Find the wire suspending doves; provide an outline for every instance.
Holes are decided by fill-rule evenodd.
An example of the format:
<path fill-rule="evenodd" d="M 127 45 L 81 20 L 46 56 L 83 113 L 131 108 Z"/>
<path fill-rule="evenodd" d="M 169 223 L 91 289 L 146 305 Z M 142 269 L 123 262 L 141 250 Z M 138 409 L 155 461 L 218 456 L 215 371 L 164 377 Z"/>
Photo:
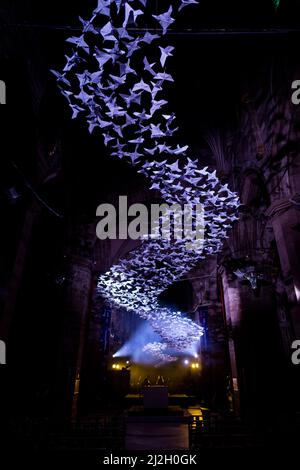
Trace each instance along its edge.
<path fill-rule="evenodd" d="M 149 0 L 100 0 L 90 20 L 80 19 L 83 27 L 81 36 L 67 39 L 74 48 L 62 72 L 54 72 L 58 83 L 72 110 L 73 118 L 82 115 L 86 119 L 90 133 L 99 128 L 104 138 L 104 142 L 112 156 L 126 160 L 149 179 L 151 188 L 159 191 L 163 200 L 169 204 L 203 205 L 204 211 L 204 242 L 198 245 L 190 240 L 143 239 L 140 246 L 99 278 L 98 288 L 104 297 L 114 305 L 134 311 L 142 318 L 149 322 L 162 339 L 162 343 L 149 343 L 144 349 L 162 362 L 176 360 L 176 353 L 192 349 L 199 340 L 203 332 L 202 328 L 182 313 L 159 305 L 158 297 L 164 290 L 207 256 L 219 251 L 233 221 L 237 220 L 239 198 L 226 185 L 222 185 L 214 172 L 200 166 L 198 160 L 187 156 L 188 146 L 173 145 L 175 115 L 166 111 L 168 103 L 163 94 L 165 87 L 174 80 L 164 67 L 168 59 L 173 55 L 174 47 L 161 45 L 163 37 L 174 22 L 176 13 L 191 4 L 197 4 L 196 0 L 175 0 L 159 14 L 153 14 L 154 1 Z M 135 25 L 141 28 L 152 24 L 158 29 L 154 32 L 137 30 L 133 33 Z"/>

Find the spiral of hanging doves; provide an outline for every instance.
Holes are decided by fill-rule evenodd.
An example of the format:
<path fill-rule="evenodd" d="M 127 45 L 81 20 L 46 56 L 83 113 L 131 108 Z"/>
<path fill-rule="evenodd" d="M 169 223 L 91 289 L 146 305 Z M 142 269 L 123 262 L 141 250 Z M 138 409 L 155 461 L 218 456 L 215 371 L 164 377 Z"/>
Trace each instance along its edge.
<path fill-rule="evenodd" d="M 72 117 L 83 116 L 91 132 L 99 128 L 110 155 L 127 161 L 149 179 L 149 188 L 158 191 L 166 203 L 192 206 L 201 205 L 204 211 L 204 238 L 201 243 L 187 243 L 187 239 L 144 238 L 136 249 L 123 258 L 107 272 L 99 277 L 98 288 L 105 299 L 113 305 L 130 310 L 149 322 L 162 339 L 161 343 L 151 343 L 145 346 L 145 351 L 164 361 L 176 360 L 176 354 L 193 348 L 203 333 L 202 327 L 181 312 L 161 305 L 158 296 L 208 256 L 219 251 L 233 222 L 238 219 L 237 215 L 239 200 L 236 194 L 218 180 L 216 172 L 201 167 L 198 159 L 189 156 L 188 147 L 174 144 L 175 124 L 175 115 L 167 110 L 168 103 L 164 94 L 165 89 L 174 79 L 166 70 L 166 61 L 173 55 L 174 47 L 164 44 L 165 36 L 177 13 L 189 5 L 198 4 L 195 0 L 174 0 L 157 15 L 151 8 L 156 2 L 149 0 L 99 0 L 91 18 L 87 20 L 80 18 L 83 32 L 78 36 L 67 39 L 72 49 L 70 56 L 66 56 L 66 64 L 62 72 L 53 71 L 62 93 L 66 98 L 72 110 Z"/>

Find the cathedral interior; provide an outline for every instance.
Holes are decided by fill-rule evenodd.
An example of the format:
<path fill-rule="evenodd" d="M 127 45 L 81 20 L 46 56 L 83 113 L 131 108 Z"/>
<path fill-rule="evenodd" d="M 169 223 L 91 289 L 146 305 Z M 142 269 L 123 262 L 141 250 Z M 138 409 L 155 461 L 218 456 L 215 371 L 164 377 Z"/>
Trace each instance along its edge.
<path fill-rule="evenodd" d="M 99 287 L 101 276 L 142 248 L 141 240 L 98 238 L 96 207 L 106 203 L 117 205 L 119 196 L 126 196 L 131 204 L 162 204 L 165 198 L 133 164 L 112 154 L 109 147 L 104 145 L 100 127 L 91 133 L 82 114 L 74 120 L 66 99 L 62 95 L 52 70 L 62 70 L 70 50 L 65 40 L 82 29 L 78 16 L 87 19 L 97 4 L 96 0 L 78 2 L 53 0 L 49 5 L 36 0 L 0 1 L 0 78 L 6 86 L 6 103 L 0 107 L 1 133 L 0 191 L 1 226 L 0 309 L 0 341 L 6 348 L 6 357 L 0 365 L 0 395 L 1 431 L 13 449 L 86 451 L 137 449 L 153 450 L 149 432 L 132 444 L 135 427 L 151 415 L 144 402 L 150 388 L 167 389 L 166 417 L 177 416 L 183 431 L 170 445 L 167 435 L 163 449 L 189 449 L 196 452 L 206 448 L 272 448 L 297 445 L 300 429 L 300 360 L 293 360 L 293 352 L 300 347 L 300 104 L 292 101 L 293 83 L 300 79 L 299 44 L 300 4 L 291 0 L 246 2 L 210 0 L 183 9 L 165 37 L 174 48 L 166 69 L 175 80 L 167 85 L 168 107 L 176 114 L 177 144 L 188 144 L 190 154 L 200 167 L 212 172 L 239 197 L 238 214 L 220 248 L 187 267 L 166 289 L 157 291 L 159 308 L 182 311 L 183 324 L 201 330 L 201 337 L 194 350 L 181 349 L 169 362 L 148 359 L 144 345 L 157 343 L 157 334 L 143 315 L 123 305 L 109 302 L 109 286 L 104 295 Z M 158 15 L 176 1 L 168 1 L 161 7 L 159 2 L 150 2 Z M 165 338 L 176 326 L 166 320 Z M 150 408 L 152 415 L 164 416 L 159 406 Z M 162 418 L 148 429 L 159 433 Z M 137 0 L 140 9 L 148 2 Z"/>

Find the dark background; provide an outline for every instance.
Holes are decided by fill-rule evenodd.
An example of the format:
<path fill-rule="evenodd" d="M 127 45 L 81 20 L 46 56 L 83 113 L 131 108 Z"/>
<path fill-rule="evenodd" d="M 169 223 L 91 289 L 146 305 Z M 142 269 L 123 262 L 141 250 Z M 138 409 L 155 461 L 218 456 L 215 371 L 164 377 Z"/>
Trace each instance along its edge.
<path fill-rule="evenodd" d="M 110 158 L 102 144 L 100 132 L 90 136 L 84 122 L 70 120 L 71 112 L 58 90 L 50 69 L 60 70 L 64 63 L 64 55 L 70 51 L 64 41 L 79 27 L 78 14 L 88 19 L 96 2 L 88 0 L 77 3 L 73 1 L 0 1 L 0 78 L 7 83 L 7 105 L 0 107 L 0 208 L 1 221 L 0 242 L 0 284 L 5 285 L 9 282 L 26 210 L 34 197 L 34 189 L 59 216 L 45 210 L 29 247 L 22 290 L 19 292 L 10 345 L 7 358 L 15 394 L 9 397 L 16 410 L 34 410 L 35 393 L 55 370 L 57 348 L 62 317 L 64 289 L 56 282 L 63 275 L 68 252 L 74 241 L 74 234 L 68 230 L 70 220 L 93 221 L 96 207 L 106 200 L 109 193 L 125 194 L 129 187 L 143 188 L 146 184 L 144 179 L 125 163 Z M 272 63 L 272 73 L 267 78 L 269 85 L 276 87 L 279 80 L 285 84 L 288 96 L 291 83 L 285 76 L 290 77 L 289 65 L 298 61 L 300 38 L 300 0 L 282 0 L 277 12 L 271 0 L 234 1 L 216 0 L 199 0 L 201 5 L 184 9 L 166 40 L 177 49 L 168 64 L 176 82 L 169 89 L 170 109 L 176 111 L 180 143 L 189 144 L 196 155 L 201 153 L 204 165 L 213 163 L 203 144 L 202 132 L 212 127 L 225 129 L 234 125 L 238 118 L 238 103 L 245 87 L 258 91 L 267 66 Z M 58 135 L 60 139 L 62 160 L 52 168 L 59 175 L 52 181 L 44 182 L 41 154 L 46 155 L 50 163 Z M 32 97 L 39 92 L 39 87 L 43 88 L 38 115 Z M 12 201 L 8 191 L 14 186 L 20 195 L 17 201 Z"/>

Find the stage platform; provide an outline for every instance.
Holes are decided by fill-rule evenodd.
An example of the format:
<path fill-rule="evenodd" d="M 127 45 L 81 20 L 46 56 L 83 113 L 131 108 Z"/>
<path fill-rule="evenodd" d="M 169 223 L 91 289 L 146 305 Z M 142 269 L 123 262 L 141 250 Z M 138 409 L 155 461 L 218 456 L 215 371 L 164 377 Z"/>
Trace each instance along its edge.
<path fill-rule="evenodd" d="M 168 397 L 168 402 L 170 406 L 178 406 L 186 409 L 196 404 L 199 400 L 194 396 L 183 394 L 169 394 Z M 125 398 L 125 405 L 127 409 L 132 407 L 135 406 L 141 406 L 143 403 L 143 394 L 128 394 Z"/>

